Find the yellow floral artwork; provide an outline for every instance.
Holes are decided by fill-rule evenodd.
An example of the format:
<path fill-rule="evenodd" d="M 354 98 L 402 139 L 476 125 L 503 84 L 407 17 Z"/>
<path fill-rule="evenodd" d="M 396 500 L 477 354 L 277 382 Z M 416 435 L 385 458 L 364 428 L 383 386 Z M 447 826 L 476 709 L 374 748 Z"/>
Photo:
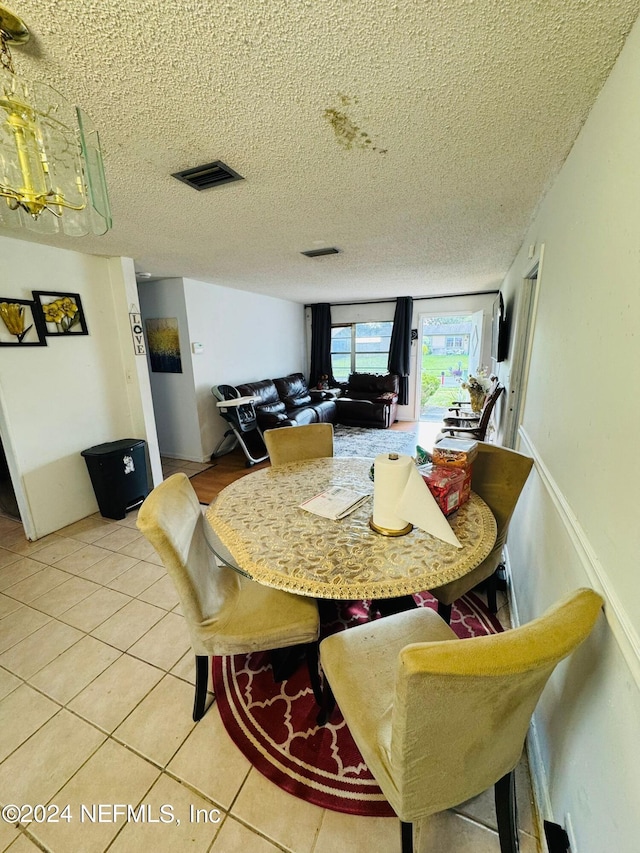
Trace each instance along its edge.
<path fill-rule="evenodd" d="M 13 346 L 20 345 L 24 347 L 46 345 L 41 321 L 38 315 L 34 314 L 36 303 L 27 300 L 9 298 L 0 300 L 0 346 Z"/>
<path fill-rule="evenodd" d="M 62 293 L 37 291 L 34 295 L 39 298 L 47 335 L 88 334 L 79 295 Z"/>
<path fill-rule="evenodd" d="M 177 318 L 154 318 L 146 320 L 147 341 L 151 368 L 153 372 L 182 373 L 179 333 Z"/>
<path fill-rule="evenodd" d="M 17 336 L 20 340 L 24 335 L 25 331 L 24 324 L 24 306 L 16 303 L 10 303 L 4 302 L 0 304 L 0 315 L 10 334 Z"/>

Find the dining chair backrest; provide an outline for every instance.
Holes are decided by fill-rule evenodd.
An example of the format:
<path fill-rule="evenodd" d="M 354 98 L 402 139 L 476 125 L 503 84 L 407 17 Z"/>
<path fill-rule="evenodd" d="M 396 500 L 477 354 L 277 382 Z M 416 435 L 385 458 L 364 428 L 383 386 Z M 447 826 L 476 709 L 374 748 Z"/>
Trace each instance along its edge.
<path fill-rule="evenodd" d="M 530 623 L 502 633 L 460 640 L 456 639 L 407 645 L 399 653 L 395 693 L 386 723 L 379 732 L 385 742 L 394 788 L 391 803 L 403 820 L 411 822 L 459 804 L 493 785 L 516 766 L 520 758 L 531 717 L 544 686 L 557 664 L 574 650 L 590 633 L 602 606 L 602 598 L 591 589 L 583 589 L 570 594 Z"/>
<path fill-rule="evenodd" d="M 199 635 L 199 626 L 209 635 L 216 620 L 224 621 L 225 615 L 233 606 L 240 592 L 240 575 L 226 567 L 217 565 L 214 556 L 206 542 L 202 510 L 188 477 L 182 473 L 173 475 L 155 488 L 143 503 L 138 513 L 137 526 L 155 548 L 175 586 L 196 654 L 209 654 Z"/>
<path fill-rule="evenodd" d="M 288 463 L 333 456 L 333 425 L 329 423 L 316 423 L 311 424 L 278 428 L 264 431 L 264 439 L 273 468 Z"/>
<path fill-rule="evenodd" d="M 445 417 L 440 438 L 454 437 L 475 439 L 479 441 L 485 440 L 493 410 L 500 396 L 505 390 L 504 386 L 497 383 L 487 394 L 482 408 L 477 419 L 464 417 Z"/>
<path fill-rule="evenodd" d="M 471 489 L 486 502 L 496 519 L 497 537 L 492 553 L 499 550 L 501 554 L 505 542 L 509 524 L 521 493 L 533 465 L 532 458 L 508 448 L 479 441 L 477 458 L 473 461 Z"/>
<path fill-rule="evenodd" d="M 448 622 L 450 618 L 450 607 L 453 602 L 492 576 L 501 562 L 510 521 L 521 493 L 533 464 L 531 458 L 510 449 L 479 441 L 477 458 L 473 461 L 471 489 L 487 503 L 495 518 L 497 530 L 496 540 L 491 551 L 483 561 L 462 576 L 439 587 L 429 589 L 439 602 L 438 612 Z"/>

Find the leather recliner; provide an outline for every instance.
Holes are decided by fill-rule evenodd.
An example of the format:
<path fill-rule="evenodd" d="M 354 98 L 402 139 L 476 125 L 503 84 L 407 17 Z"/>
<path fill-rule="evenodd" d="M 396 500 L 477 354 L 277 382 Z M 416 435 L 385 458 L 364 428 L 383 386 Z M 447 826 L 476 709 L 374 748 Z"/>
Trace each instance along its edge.
<path fill-rule="evenodd" d="M 339 423 L 352 426 L 387 428 L 397 419 L 397 412 L 399 385 L 399 377 L 395 374 L 380 375 L 359 373 L 352 373 L 347 383 L 343 386 L 341 395 L 336 401 L 338 410 L 337 419 Z"/>

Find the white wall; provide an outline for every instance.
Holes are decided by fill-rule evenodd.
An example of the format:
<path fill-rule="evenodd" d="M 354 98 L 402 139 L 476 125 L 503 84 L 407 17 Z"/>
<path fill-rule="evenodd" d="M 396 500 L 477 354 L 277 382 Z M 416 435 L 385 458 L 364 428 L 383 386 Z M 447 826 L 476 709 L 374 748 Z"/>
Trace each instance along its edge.
<path fill-rule="evenodd" d="M 304 310 L 301 304 L 188 279 L 173 279 L 164 281 L 140 283 L 139 287 L 142 312 L 145 317 L 179 317 L 183 374 L 151 374 L 151 378 L 160 446 L 163 454 L 195 461 L 208 461 L 228 426 L 218 414 L 211 391 L 212 385 L 240 383 L 281 376 L 294 372 L 305 372 L 305 345 Z M 194 342 L 201 343 L 202 354 L 191 353 Z"/>
<path fill-rule="evenodd" d="M 138 287 L 143 326 L 148 319 L 176 318 L 178 323 L 182 373 L 152 372 L 148 355 L 150 380 L 156 418 L 156 426 L 160 450 L 164 456 L 201 461 L 202 454 L 197 409 L 194 391 L 194 376 L 189 341 L 189 323 L 182 278 L 172 278 L 149 282 L 139 282 Z"/>
<path fill-rule="evenodd" d="M 80 293 L 89 332 L 88 336 L 48 337 L 47 347 L 5 347 L 0 352 L 0 426 L 28 538 L 39 538 L 98 510 L 81 450 L 94 445 L 122 438 L 147 438 L 153 465 L 158 463 L 153 432 L 147 430 L 150 403 L 139 380 L 128 321 L 128 303 L 136 289 L 131 261 L 95 257 L 0 236 L 0 266 L 4 272 L 1 296 L 31 299 L 32 290 Z"/>
<path fill-rule="evenodd" d="M 638 579 L 640 532 L 636 488 L 640 478 L 640 460 L 633 438 L 640 419 L 640 399 L 633 386 L 640 353 L 640 257 L 638 235 L 640 216 L 640 114 L 637 108 L 640 73 L 640 25 L 636 24 L 564 167 L 544 201 L 502 288 L 512 306 L 531 263 L 528 247 L 545 245 L 531 363 L 521 434 L 521 449 L 533 456 L 536 464 L 511 523 L 508 550 L 519 620 L 528 621 L 566 591 L 584 585 L 598 589 L 606 597 L 605 616 L 588 642 L 554 678 L 537 711 L 532 753 L 542 796 L 543 816 L 562 823 L 569 812 L 577 844 L 571 853 L 631 852 L 638 849 L 636 804 L 640 799 L 640 774 L 637 757 L 640 734 L 640 586 Z M 509 375 L 509 362 L 500 368 Z"/>

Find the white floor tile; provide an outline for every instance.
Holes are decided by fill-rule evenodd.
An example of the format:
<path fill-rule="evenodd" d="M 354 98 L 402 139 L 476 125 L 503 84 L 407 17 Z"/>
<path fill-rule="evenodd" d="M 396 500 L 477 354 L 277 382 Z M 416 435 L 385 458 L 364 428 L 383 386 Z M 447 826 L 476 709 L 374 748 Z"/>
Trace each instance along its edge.
<path fill-rule="evenodd" d="M 50 566 L 43 566 L 42 570 L 19 582 L 5 589 L 4 593 L 8 596 L 27 604 L 67 581 L 71 579 L 72 575 Z"/>
<path fill-rule="evenodd" d="M 214 842 L 211 853 L 279 853 L 283 848 L 274 846 L 271 842 L 257 834 L 230 816 L 224 822 Z M 350 848 L 346 847 L 341 849 L 340 853 L 347 853 Z M 320 847 L 317 853 L 323 853 Z"/>
<path fill-rule="evenodd" d="M 115 646 L 123 651 L 127 650 L 157 622 L 166 615 L 164 610 L 134 599 L 91 632 L 93 636 Z"/>
<path fill-rule="evenodd" d="M 108 732 L 112 732 L 136 707 L 161 679 L 163 675 L 162 671 L 125 654 L 120 656 L 97 677 L 69 703 L 69 708 L 84 718 Z"/>
<path fill-rule="evenodd" d="M 89 636 L 84 637 L 29 679 L 30 683 L 60 703 L 66 704 L 119 657 L 121 653 L 116 649 Z"/>
<path fill-rule="evenodd" d="M 0 594 L 0 619 L 17 609 L 21 606 L 21 602 L 20 602 L 1 593 Z"/>
<path fill-rule="evenodd" d="M 161 578 L 137 596 L 141 600 L 169 611 L 173 609 L 179 602 L 178 596 L 171 578 L 165 573 Z"/>
<path fill-rule="evenodd" d="M 23 605 L 0 620 L 0 652 L 7 650 L 40 628 L 52 618 L 27 606 Z"/>
<path fill-rule="evenodd" d="M 31 603 L 34 608 L 42 611 L 52 616 L 57 616 L 101 589 L 99 585 L 79 577 L 73 577 L 52 590 L 35 599 Z"/>
<path fill-rule="evenodd" d="M 147 589 L 166 574 L 164 570 L 156 565 L 142 561 L 139 561 L 130 569 L 119 575 L 106 585 L 111 588 L 129 595 L 135 597 Z"/>
<path fill-rule="evenodd" d="M 163 768 L 178 750 L 195 725 L 192 719 L 193 692 L 188 684 L 170 675 L 166 675 L 150 692 L 115 731 L 114 736 Z"/>
<path fill-rule="evenodd" d="M 0 702 L 0 763 L 60 710 L 60 706 L 42 695 L 24 683 Z"/>
<path fill-rule="evenodd" d="M 9 650 L 0 655 L 0 665 L 21 678 L 27 679 L 52 661 L 73 645 L 84 637 L 83 632 L 56 620 L 51 620 L 42 627 L 14 646 Z"/>
<path fill-rule="evenodd" d="M 229 737 L 223 725 L 215 703 L 195 727 L 168 766 L 169 771 L 216 803 L 220 804 L 222 808 L 228 809 L 251 769 L 251 764 L 239 751 Z"/>
<path fill-rule="evenodd" d="M 0 568 L 0 590 L 4 590 L 37 573 L 42 571 L 44 565 L 29 557 L 22 557 L 18 556 L 16 561 L 5 565 Z"/>
<path fill-rule="evenodd" d="M 32 826 L 31 830 L 36 838 L 53 851 L 81 851 L 85 853 L 102 853 L 116 835 L 126 825 L 126 816 L 108 809 L 103 813 L 107 820 L 99 820 L 98 805 L 121 804 L 135 806 L 143 800 L 159 774 L 159 770 L 151 764 L 110 739 L 103 744 L 54 797 L 54 803 L 69 805 L 73 819 L 69 822 L 45 823 Z"/>
<path fill-rule="evenodd" d="M 82 601 L 60 614 L 60 620 L 65 622 L 83 631 L 88 632 L 96 628 L 124 607 L 131 601 L 130 597 L 104 587 L 100 587 L 97 592 L 93 593 Z"/>
<path fill-rule="evenodd" d="M 267 779 L 253 768 L 231 809 L 232 814 L 264 834 L 274 842 L 297 853 L 311 853 L 322 822 L 324 810 L 300 799 L 292 797 Z"/>
<path fill-rule="evenodd" d="M 0 699 L 2 699 L 22 684 L 22 681 L 11 673 L 0 667 Z"/>
<path fill-rule="evenodd" d="M 74 552 L 54 562 L 56 567 L 73 574 L 81 574 L 91 568 L 94 564 L 107 557 L 112 553 L 108 550 L 92 544 L 84 544 Z"/>
<path fill-rule="evenodd" d="M 44 725 L 0 765 L 0 789 L 8 802 L 20 804 L 25 803 L 47 803 L 60 788 L 104 741 L 106 735 L 63 709 Z"/>
<path fill-rule="evenodd" d="M 190 640 L 184 618 L 174 613 L 168 613 L 139 640 L 129 648 L 128 653 L 162 669 L 169 670 L 176 665 L 190 647 Z"/>
<path fill-rule="evenodd" d="M 162 814 L 165 819 L 171 814 L 175 819 L 169 824 L 165 822 L 137 824 L 129 822 L 117 838 L 109 853 L 174 853 L 187 850 L 196 853 L 207 853 L 225 815 L 211 803 L 173 779 L 163 774 L 155 783 L 150 792 L 145 796 L 144 801 L 153 816 Z M 172 811 L 160 813 L 160 807 L 170 805 Z"/>

